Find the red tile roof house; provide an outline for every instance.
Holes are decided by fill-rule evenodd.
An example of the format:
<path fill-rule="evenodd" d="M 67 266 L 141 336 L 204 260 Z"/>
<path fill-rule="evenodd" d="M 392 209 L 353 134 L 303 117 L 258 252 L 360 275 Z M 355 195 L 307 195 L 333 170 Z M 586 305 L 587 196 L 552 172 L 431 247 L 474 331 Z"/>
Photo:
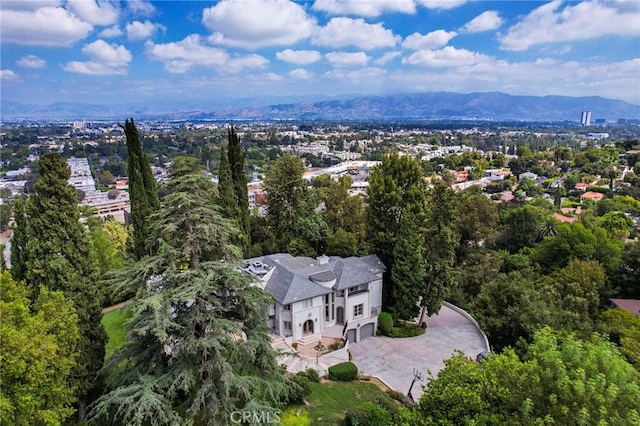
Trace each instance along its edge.
<path fill-rule="evenodd" d="M 601 201 L 604 197 L 604 194 L 597 192 L 592 191 L 588 191 L 581 195 L 580 200 L 582 202 L 586 200 L 591 200 L 595 202 Z"/>
<path fill-rule="evenodd" d="M 575 190 L 583 191 L 583 193 L 587 189 L 589 185 L 586 183 L 576 183 L 575 188 Z"/>

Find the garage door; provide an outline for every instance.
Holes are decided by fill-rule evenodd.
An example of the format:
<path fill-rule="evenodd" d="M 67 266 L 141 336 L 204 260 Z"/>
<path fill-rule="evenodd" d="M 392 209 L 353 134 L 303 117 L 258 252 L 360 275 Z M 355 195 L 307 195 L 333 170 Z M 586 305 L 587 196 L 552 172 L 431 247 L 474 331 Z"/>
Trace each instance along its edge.
<path fill-rule="evenodd" d="M 349 343 L 355 343 L 356 341 L 356 330 L 354 329 L 352 329 L 347 331 L 347 339 Z"/>
<path fill-rule="evenodd" d="M 360 340 L 366 339 L 366 338 L 374 336 L 374 323 L 370 323 L 365 325 L 360 329 Z"/>

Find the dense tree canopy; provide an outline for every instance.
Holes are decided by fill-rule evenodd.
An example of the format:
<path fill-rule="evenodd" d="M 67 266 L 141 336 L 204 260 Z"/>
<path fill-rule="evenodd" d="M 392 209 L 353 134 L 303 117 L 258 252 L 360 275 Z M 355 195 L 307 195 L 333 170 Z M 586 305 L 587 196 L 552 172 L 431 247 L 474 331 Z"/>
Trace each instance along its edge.
<path fill-rule="evenodd" d="M 429 383 L 416 409 L 422 414 L 421 424 L 430 425 L 479 424 L 555 424 L 572 425 L 589 424 L 610 425 L 637 424 L 640 420 L 640 375 L 620 354 L 613 345 L 598 335 L 594 335 L 586 342 L 571 335 L 545 328 L 536 333 L 533 343 L 528 347 L 521 361 L 512 349 L 490 356 L 482 362 L 472 362 L 462 355 L 457 355 L 445 362 L 446 367 Z"/>
<path fill-rule="evenodd" d="M 264 178 L 264 188 L 268 201 L 267 222 L 278 239 L 280 250 L 285 250 L 289 243 L 296 234 L 294 229 L 296 221 L 302 218 L 308 218 L 313 212 L 314 206 L 311 201 L 307 183 L 303 178 L 304 167 L 297 155 L 285 154 L 272 163 Z"/>
<path fill-rule="evenodd" d="M 245 166 L 246 151 L 242 147 L 240 139 L 236 133 L 233 126 L 228 129 L 228 161 L 229 165 L 238 207 L 238 215 L 237 220 L 241 231 L 243 252 L 247 254 L 250 247 L 250 217 L 247 186 L 246 165 Z"/>
<path fill-rule="evenodd" d="M 79 337 L 77 319 L 72 302 L 64 298 L 62 292 L 49 290 L 45 287 L 41 287 L 36 301 L 29 300 L 29 291 L 24 282 L 15 282 L 6 270 L 0 276 L 0 342 L 0 381 L 0 417 L 3 423 L 18 426 L 40 424 L 52 425 L 61 424 L 74 413 L 73 404 L 76 400 L 73 387 L 69 386 L 67 381 L 77 356 L 76 348 Z"/>
<path fill-rule="evenodd" d="M 276 361 L 276 354 L 271 348 L 264 319 L 272 300 L 268 293 L 250 284 L 249 277 L 236 270 L 242 249 L 229 243 L 239 231 L 231 221 L 222 217 L 217 206 L 214 187 L 209 178 L 198 170 L 196 159 L 176 159 L 162 208 L 154 217 L 151 227 L 152 235 L 161 242 L 157 254 L 143 259 L 121 275 L 139 284 L 138 294 L 131 307 L 133 315 L 128 327 L 129 343 L 109 361 L 105 369 L 111 372 L 109 392 L 101 397 L 92 409 L 92 421 L 134 425 L 155 424 L 184 424 L 186 416 L 206 424 L 228 424 L 230 412 L 237 409 L 271 410 L 286 398 L 289 385 Z"/>

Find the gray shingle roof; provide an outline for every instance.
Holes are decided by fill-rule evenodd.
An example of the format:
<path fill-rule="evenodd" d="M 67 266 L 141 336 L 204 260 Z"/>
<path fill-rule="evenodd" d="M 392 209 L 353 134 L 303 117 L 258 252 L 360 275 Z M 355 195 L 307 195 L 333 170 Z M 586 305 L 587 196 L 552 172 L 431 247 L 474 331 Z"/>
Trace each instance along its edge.
<path fill-rule="evenodd" d="M 249 263 L 259 261 L 271 268 L 275 268 L 264 288 L 281 304 L 287 304 L 330 293 L 334 290 L 340 290 L 380 279 L 378 275 L 384 271 L 385 267 L 376 255 L 372 255 L 360 258 L 354 257 L 347 258 L 331 257 L 327 263 L 320 264 L 314 259 L 307 257 L 294 257 L 285 252 L 246 260 Z M 325 287 L 312 281 L 310 277 L 323 282 L 330 281 L 335 274 L 337 280 L 333 289 Z"/>

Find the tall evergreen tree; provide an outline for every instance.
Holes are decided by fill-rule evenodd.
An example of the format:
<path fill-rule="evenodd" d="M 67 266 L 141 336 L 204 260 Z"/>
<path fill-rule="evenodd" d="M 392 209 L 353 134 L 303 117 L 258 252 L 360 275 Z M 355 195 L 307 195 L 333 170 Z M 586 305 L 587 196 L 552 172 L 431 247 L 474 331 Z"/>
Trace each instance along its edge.
<path fill-rule="evenodd" d="M 387 267 L 387 272 L 384 277 L 383 294 L 383 301 L 385 309 L 396 305 L 393 299 L 395 282 L 391 279 L 395 261 L 393 252 L 397 242 L 401 221 L 405 211 L 412 211 L 417 224 L 423 223 L 425 219 L 425 194 L 426 188 L 423 178 L 422 169 L 416 160 L 408 156 L 400 156 L 395 153 L 383 158 L 382 163 L 375 167 L 369 178 L 369 185 L 367 192 L 366 222 L 368 235 L 372 242 L 374 251 Z"/>
<path fill-rule="evenodd" d="M 13 231 L 11 241 L 11 275 L 15 281 L 21 281 L 25 279 L 25 263 L 24 252 L 27 242 L 26 234 L 27 230 L 26 218 L 24 210 L 23 197 L 16 197 L 14 215 L 16 225 Z"/>
<path fill-rule="evenodd" d="M 430 316 L 439 312 L 442 305 L 442 301 L 448 297 L 455 282 L 454 274 L 456 254 L 460 241 L 459 235 L 457 233 L 455 194 L 453 190 L 441 181 L 437 180 L 428 197 L 428 209 L 426 225 L 425 255 L 426 277 L 422 293 L 422 311 L 420 323 L 423 321 L 425 312 Z"/>
<path fill-rule="evenodd" d="M 150 254 L 153 250 L 149 240 L 150 230 L 149 216 L 159 209 L 159 200 L 156 185 L 147 156 L 142 151 L 139 134 L 132 118 L 125 121 L 124 129 L 126 138 L 128 157 L 128 173 L 131 210 L 131 217 L 133 228 L 133 236 L 132 247 L 135 257 L 139 259 L 146 255 Z"/>
<path fill-rule="evenodd" d="M 413 319 L 418 312 L 418 302 L 420 295 L 420 290 L 425 280 L 424 249 L 424 237 L 423 232 L 415 221 L 415 216 L 410 212 L 406 212 L 402 218 L 396 244 L 393 253 L 395 261 L 391 274 L 391 278 L 395 285 L 392 290 L 394 303 L 393 310 L 394 315 L 402 319 Z"/>
<path fill-rule="evenodd" d="M 36 192 L 29 197 L 26 206 L 26 235 L 27 243 L 24 252 L 26 282 L 35 288 L 41 284 L 49 289 L 62 291 L 67 298 L 73 301 L 79 322 L 80 339 L 78 345 L 78 360 L 71 374 L 70 384 L 75 390 L 78 401 L 78 418 L 83 419 L 86 414 L 86 407 L 98 385 L 97 373 L 103 365 L 105 351 L 106 333 L 100 322 L 102 317 L 98 290 L 95 284 L 99 276 L 98 264 L 92 253 L 90 241 L 84 227 L 79 221 L 79 213 L 75 188 L 67 183 L 71 173 L 64 160 L 58 153 L 49 153 L 42 156 L 38 162 L 40 177 L 34 186 Z"/>
<path fill-rule="evenodd" d="M 102 396 L 93 407 L 90 418 L 98 423 L 135 425 L 158 424 L 186 424 L 193 418 L 200 424 L 214 425 L 232 423 L 231 412 L 242 409 L 270 411 L 286 396 L 290 385 L 277 363 L 275 353 L 271 347 L 265 318 L 272 299 L 268 293 L 250 284 L 250 278 L 236 269 L 242 251 L 230 243 L 233 235 L 239 233 L 233 222 L 222 217 L 214 204 L 215 188 L 208 177 L 199 171 L 197 159 L 175 159 L 163 207 L 153 218 L 152 235 L 162 241 L 160 250 L 130 267 L 122 277 L 138 281 L 139 291 L 132 308 L 133 316 L 129 324 L 130 342 L 108 362 L 105 369 L 116 372 L 111 377 L 110 392 Z"/>
<path fill-rule="evenodd" d="M 224 145 L 222 145 L 220 151 L 220 160 L 218 172 L 219 181 L 218 182 L 219 204 L 222 209 L 222 213 L 224 218 L 237 220 L 239 212 L 238 207 L 238 202 L 228 157 L 225 151 Z"/>
<path fill-rule="evenodd" d="M 240 140 L 232 125 L 228 131 L 228 158 L 236 196 L 238 208 L 238 217 L 239 227 L 243 236 L 242 248 L 246 256 L 248 252 L 251 244 L 250 239 L 250 217 L 247 184 L 247 180 L 245 166 L 246 150 L 243 150 Z"/>
<path fill-rule="evenodd" d="M 289 243 L 296 235 L 295 228 L 296 221 L 301 218 L 309 218 L 314 211 L 309 199 L 310 194 L 307 189 L 307 184 L 303 178 L 304 166 L 297 156 L 290 154 L 285 154 L 272 163 L 264 178 L 264 189 L 268 199 L 267 222 L 279 240 L 279 250 L 286 250 Z"/>

